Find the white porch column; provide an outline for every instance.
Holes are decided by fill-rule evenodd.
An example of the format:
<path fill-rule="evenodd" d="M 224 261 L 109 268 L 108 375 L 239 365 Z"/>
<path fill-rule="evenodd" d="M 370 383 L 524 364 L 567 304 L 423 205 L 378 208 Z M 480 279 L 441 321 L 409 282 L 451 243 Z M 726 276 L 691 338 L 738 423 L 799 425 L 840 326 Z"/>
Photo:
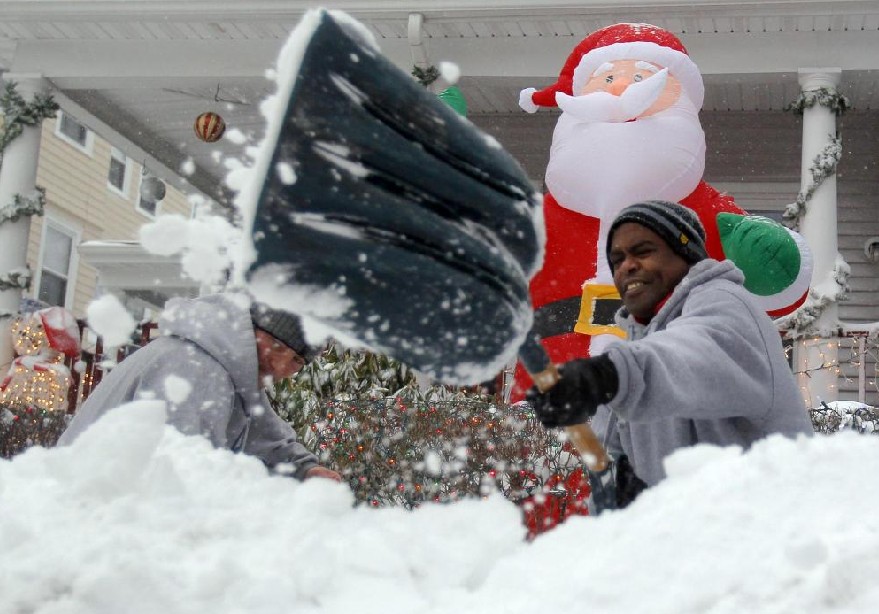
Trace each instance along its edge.
<path fill-rule="evenodd" d="M 41 121 L 33 126 L 24 126 L 21 134 L 9 144 L 3 152 L 0 168 L 0 209 L 12 205 L 16 193 L 26 198 L 34 194 L 41 134 Z M 16 221 L 0 219 L 0 275 L 6 275 L 14 271 L 25 269 L 26 265 L 28 239 L 30 228 L 30 216 L 22 216 Z M 0 290 L 0 378 L 4 375 L 13 357 L 9 333 L 10 318 L 2 315 L 18 313 L 22 291 L 16 288 Z M 35 94 L 43 94 L 46 89 L 46 82 L 38 75 L 20 75 L 8 74 L 4 76 L 5 83 L 14 82 L 18 93 L 28 103 L 32 102 Z"/>
<path fill-rule="evenodd" d="M 806 212 L 801 221 L 799 230 L 813 252 L 814 264 L 811 287 L 821 293 L 830 292 L 838 251 L 837 206 L 837 183 L 835 174 L 827 178 L 815 191 L 806 206 Z M 796 372 L 808 372 L 799 376 L 801 388 L 810 407 L 818 407 L 821 401 L 838 400 L 838 377 L 837 373 L 838 355 L 837 338 L 815 338 L 802 341 L 797 348 Z M 837 133 L 835 111 L 818 103 L 803 110 L 802 165 L 801 184 L 803 190 L 813 183 L 811 171 L 815 159 Z M 842 74 L 839 68 L 799 69 L 798 80 L 803 92 L 816 91 L 823 88 L 835 92 Z M 814 324 L 818 330 L 832 330 L 838 325 L 838 304 L 832 300 Z M 832 369 L 820 367 L 833 364 Z"/>
<path fill-rule="evenodd" d="M 430 65 L 426 48 L 423 38 L 423 24 L 424 18 L 421 13 L 412 13 L 408 14 L 407 34 L 411 52 L 413 64 L 420 68 L 426 68 Z"/>

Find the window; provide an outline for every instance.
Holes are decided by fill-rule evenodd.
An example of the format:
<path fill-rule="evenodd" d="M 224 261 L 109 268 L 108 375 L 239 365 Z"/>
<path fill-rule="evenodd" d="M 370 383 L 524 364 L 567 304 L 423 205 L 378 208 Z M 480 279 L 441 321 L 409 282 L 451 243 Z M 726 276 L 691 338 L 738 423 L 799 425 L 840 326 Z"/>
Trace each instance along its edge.
<path fill-rule="evenodd" d="M 152 175 L 144 168 L 142 167 L 140 185 L 138 191 L 138 200 L 137 209 L 142 213 L 150 217 L 155 217 L 158 212 L 159 204 L 164 197 L 165 193 L 165 187 L 163 182 L 156 177 Z"/>
<path fill-rule="evenodd" d="M 94 136 L 92 132 L 84 125 L 68 114 L 59 110 L 56 126 L 56 136 L 57 136 L 89 155 L 92 153 Z"/>
<path fill-rule="evenodd" d="M 84 148 L 87 142 L 88 133 L 88 129 L 83 125 L 68 115 L 61 114 L 61 119 L 60 132 Z"/>
<path fill-rule="evenodd" d="M 44 228 L 40 257 L 38 288 L 37 298 L 52 306 L 66 306 L 71 283 L 70 278 L 73 267 L 73 248 L 78 239 L 77 233 L 59 224 L 53 220 L 47 219 Z"/>
<path fill-rule="evenodd" d="M 118 193 L 127 199 L 130 185 L 131 165 L 127 157 L 120 149 L 112 147 L 108 175 L 108 185 L 111 190 Z"/>

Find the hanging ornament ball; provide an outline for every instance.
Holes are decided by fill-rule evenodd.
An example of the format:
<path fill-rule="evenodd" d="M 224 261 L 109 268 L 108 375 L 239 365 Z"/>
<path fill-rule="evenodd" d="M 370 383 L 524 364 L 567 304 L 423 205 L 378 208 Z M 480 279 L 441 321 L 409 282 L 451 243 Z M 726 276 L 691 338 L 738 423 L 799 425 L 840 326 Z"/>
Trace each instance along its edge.
<path fill-rule="evenodd" d="M 226 128 L 225 122 L 220 115 L 212 112 L 206 112 L 199 115 L 195 120 L 194 129 L 197 136 L 200 140 L 210 143 L 215 142 L 221 138 Z"/>
<path fill-rule="evenodd" d="M 163 200 L 166 194 L 166 185 L 162 180 L 155 176 L 150 175 L 143 177 L 140 188 L 140 194 L 143 199 L 151 201 L 159 201 Z"/>

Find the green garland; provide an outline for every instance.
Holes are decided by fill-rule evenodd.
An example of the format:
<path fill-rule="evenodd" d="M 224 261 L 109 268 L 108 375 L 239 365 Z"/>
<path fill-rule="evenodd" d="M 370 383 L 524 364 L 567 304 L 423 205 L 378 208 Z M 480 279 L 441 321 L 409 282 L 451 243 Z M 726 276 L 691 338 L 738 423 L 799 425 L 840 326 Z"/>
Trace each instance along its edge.
<path fill-rule="evenodd" d="M 12 271 L 6 274 L 0 274 L 0 291 L 15 289 L 25 290 L 29 289 L 32 278 L 32 274 L 29 268 L 22 270 L 21 269 Z"/>
<path fill-rule="evenodd" d="M 27 103 L 17 91 L 15 82 L 8 82 L 5 86 L 3 93 L 0 97 L 0 108 L 4 117 L 4 124 L 0 130 L 0 152 L 4 151 L 8 145 L 22 133 L 24 126 L 38 126 L 43 119 L 54 117 L 59 107 L 51 95 L 36 94 L 32 102 Z"/>
<path fill-rule="evenodd" d="M 824 88 L 820 88 L 816 90 L 802 91 L 796 99 L 784 108 L 785 111 L 792 111 L 798 114 L 802 115 L 805 109 L 814 107 L 817 104 L 833 111 L 838 116 L 842 114 L 852 107 L 849 99 L 834 89 Z"/>
<path fill-rule="evenodd" d="M 842 155 L 841 137 L 836 137 L 829 135 L 830 140 L 821 151 L 813 160 L 810 169 L 811 180 L 810 184 L 799 192 L 795 202 L 790 204 L 786 207 L 782 217 L 785 225 L 793 230 L 797 230 L 801 220 L 806 211 L 806 205 L 817 189 L 826 179 L 835 174 L 838 163 Z"/>
<path fill-rule="evenodd" d="M 826 337 L 840 335 L 841 327 L 837 326 L 832 330 L 824 330 L 816 331 L 814 327 L 815 323 L 830 304 L 847 300 L 850 289 L 848 282 L 851 271 L 849 265 L 839 257 L 832 275 L 833 281 L 836 286 L 836 291 L 831 294 L 819 294 L 811 287 L 806 300 L 802 306 L 792 313 L 776 320 L 777 327 L 781 330 L 790 332 L 793 339 L 817 333 Z"/>
<path fill-rule="evenodd" d="M 436 81 L 440 76 L 440 71 L 435 66 L 431 65 L 426 68 L 422 68 L 418 66 L 414 66 L 411 73 L 424 88 L 428 87 Z"/>
<path fill-rule="evenodd" d="M 0 208 L 0 225 L 8 221 L 14 222 L 18 221 L 21 217 L 38 216 L 43 215 L 46 203 L 45 188 L 36 185 L 34 192 L 30 196 L 26 197 L 16 194 L 13 197 L 13 201 L 10 205 Z"/>

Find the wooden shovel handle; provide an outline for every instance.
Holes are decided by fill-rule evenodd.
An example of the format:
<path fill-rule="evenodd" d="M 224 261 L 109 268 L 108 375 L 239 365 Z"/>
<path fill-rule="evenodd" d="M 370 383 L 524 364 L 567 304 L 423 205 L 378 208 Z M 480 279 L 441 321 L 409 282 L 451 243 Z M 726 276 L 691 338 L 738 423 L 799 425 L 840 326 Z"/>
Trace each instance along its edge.
<path fill-rule="evenodd" d="M 571 442 L 581 455 L 587 467 L 591 470 L 600 472 L 606 469 L 609 463 L 609 456 L 596 435 L 588 424 L 584 423 L 565 427 L 566 434 Z"/>
<path fill-rule="evenodd" d="M 607 468 L 610 460 L 608 455 L 595 433 L 588 424 L 584 423 L 565 427 L 566 434 L 573 445 L 578 451 L 589 469 L 595 471 L 602 471 Z M 547 368 L 537 373 L 532 373 L 531 377 L 540 391 L 545 393 L 555 385 L 560 378 L 557 366 L 551 363 Z"/>

